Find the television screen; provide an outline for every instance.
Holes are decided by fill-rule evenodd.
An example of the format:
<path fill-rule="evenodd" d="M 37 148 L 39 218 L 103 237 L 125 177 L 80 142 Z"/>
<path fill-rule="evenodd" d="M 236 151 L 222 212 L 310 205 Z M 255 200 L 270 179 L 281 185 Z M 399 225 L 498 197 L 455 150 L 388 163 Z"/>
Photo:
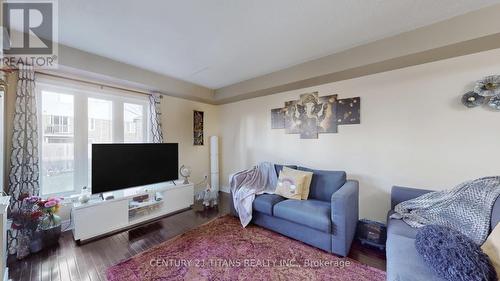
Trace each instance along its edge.
<path fill-rule="evenodd" d="M 92 144 L 92 165 L 91 169 L 92 179 L 92 194 L 101 193 L 121 189 L 174 180 L 178 179 L 178 143 L 162 143 L 158 144 L 150 143 L 144 143 L 142 144 Z"/>

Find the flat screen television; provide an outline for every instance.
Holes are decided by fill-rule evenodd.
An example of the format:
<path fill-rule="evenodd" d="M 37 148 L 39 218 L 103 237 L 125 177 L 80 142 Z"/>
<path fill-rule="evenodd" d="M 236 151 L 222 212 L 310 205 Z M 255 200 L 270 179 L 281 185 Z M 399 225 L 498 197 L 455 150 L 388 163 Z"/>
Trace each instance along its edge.
<path fill-rule="evenodd" d="M 139 143 L 137 144 L 92 144 L 91 187 L 93 194 L 108 192 L 116 190 L 175 180 L 178 179 L 178 143 L 162 143 L 158 144 L 150 143 Z"/>

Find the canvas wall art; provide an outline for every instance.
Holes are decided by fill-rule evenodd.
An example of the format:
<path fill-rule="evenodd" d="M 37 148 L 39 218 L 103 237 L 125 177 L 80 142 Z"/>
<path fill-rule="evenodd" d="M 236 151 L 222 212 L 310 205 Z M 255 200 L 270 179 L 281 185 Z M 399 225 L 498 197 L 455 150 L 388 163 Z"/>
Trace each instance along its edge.
<path fill-rule="evenodd" d="M 342 125 L 347 124 L 360 124 L 360 97 L 350 98 L 342 99 L 338 100 L 337 110 L 337 115 L 338 119 L 337 120 L 338 124 Z"/>
<path fill-rule="evenodd" d="M 284 108 L 285 112 L 285 132 L 288 134 L 299 134 L 300 132 L 299 124 L 296 121 L 298 117 L 296 115 L 296 105 L 298 101 L 287 101 Z"/>
<path fill-rule="evenodd" d="M 360 124 L 360 98 L 338 99 L 338 95 L 319 96 L 317 92 L 301 94 L 298 100 L 290 101 L 285 102 L 285 107 L 271 110 L 271 129 L 285 129 L 286 134 L 299 134 L 302 139 L 318 139 L 318 134 L 327 133 L 337 133 L 338 125 L 351 124 Z"/>
<path fill-rule="evenodd" d="M 204 123 L 204 112 L 195 110 L 194 112 L 193 110 L 193 144 L 196 145 L 204 145 L 204 135 L 203 131 Z"/>
<path fill-rule="evenodd" d="M 322 117 L 319 123 L 319 129 L 320 129 L 319 133 L 337 133 L 337 121 L 336 117 L 337 107 L 337 95 L 330 95 L 328 96 L 323 96 L 319 98 L 320 103 L 323 104 L 324 110 L 323 108 Z"/>
<path fill-rule="evenodd" d="M 271 109 L 271 128 L 274 129 L 284 129 L 285 127 L 285 117 L 286 109 L 284 108 L 278 108 L 276 109 Z"/>

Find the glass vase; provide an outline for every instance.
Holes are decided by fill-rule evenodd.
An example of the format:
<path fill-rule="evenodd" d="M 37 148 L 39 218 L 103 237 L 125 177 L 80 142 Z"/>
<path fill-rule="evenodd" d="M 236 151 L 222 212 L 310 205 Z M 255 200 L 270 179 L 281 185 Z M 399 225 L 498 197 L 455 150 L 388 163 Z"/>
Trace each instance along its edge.
<path fill-rule="evenodd" d="M 61 217 L 55 214 L 50 214 L 48 215 L 47 215 L 41 220 L 40 225 L 40 229 L 44 230 L 53 228 L 59 226 L 61 223 Z"/>

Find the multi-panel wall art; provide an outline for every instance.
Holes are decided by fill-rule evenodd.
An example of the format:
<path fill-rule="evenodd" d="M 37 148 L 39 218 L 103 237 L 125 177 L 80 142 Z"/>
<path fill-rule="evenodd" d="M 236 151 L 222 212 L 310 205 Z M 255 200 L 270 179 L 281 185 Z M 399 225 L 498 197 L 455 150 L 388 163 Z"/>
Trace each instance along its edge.
<path fill-rule="evenodd" d="M 285 129 L 286 134 L 300 134 L 301 139 L 318 139 L 318 134 L 325 133 L 337 133 L 337 126 L 348 124 L 360 124 L 360 97 L 342 99 L 338 99 L 338 95 L 331 95 L 319 97 L 317 92 L 301 94 L 299 100 L 289 101 L 285 102 L 285 107 L 271 110 L 271 129 Z"/>

